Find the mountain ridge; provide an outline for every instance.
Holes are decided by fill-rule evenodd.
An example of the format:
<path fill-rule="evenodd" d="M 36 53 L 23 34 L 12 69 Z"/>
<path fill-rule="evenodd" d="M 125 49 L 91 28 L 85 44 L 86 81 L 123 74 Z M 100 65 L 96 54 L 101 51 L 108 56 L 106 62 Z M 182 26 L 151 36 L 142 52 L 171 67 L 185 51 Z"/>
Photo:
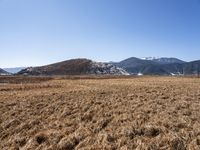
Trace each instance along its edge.
<path fill-rule="evenodd" d="M 80 59 L 72 59 L 65 61 L 60 62 L 44 66 L 38 67 L 31 67 L 24 69 L 17 73 L 19 75 L 78 75 L 97 74 L 108 75 L 106 74 L 115 75 L 129 75 L 129 73 L 122 69 L 111 64 L 99 62 L 95 62 L 91 60 L 83 58 L 78 58 Z"/>
<path fill-rule="evenodd" d="M 166 57 L 156 58 L 154 57 L 146 59 L 142 59 L 135 57 L 131 57 L 126 59 L 119 62 L 97 62 L 84 58 L 72 59 L 52 64 L 38 67 L 29 67 L 22 70 L 17 73 L 16 75 L 85 75 L 94 74 L 99 75 L 97 74 L 106 75 L 106 74 L 113 75 L 199 75 L 200 69 L 200 60 L 199 60 L 188 62 L 176 58 L 170 57 Z"/>
<path fill-rule="evenodd" d="M 141 59 L 133 57 L 131 57 L 129 58 L 117 63 L 114 64 L 117 66 L 119 66 L 126 70 L 131 74 L 136 75 L 140 73 L 140 74 L 149 75 L 190 75 L 199 74 L 200 62 L 199 60 L 196 61 L 186 62 L 176 58 L 171 57 L 171 58 L 164 57 L 151 59 L 144 60 L 146 59 Z"/>

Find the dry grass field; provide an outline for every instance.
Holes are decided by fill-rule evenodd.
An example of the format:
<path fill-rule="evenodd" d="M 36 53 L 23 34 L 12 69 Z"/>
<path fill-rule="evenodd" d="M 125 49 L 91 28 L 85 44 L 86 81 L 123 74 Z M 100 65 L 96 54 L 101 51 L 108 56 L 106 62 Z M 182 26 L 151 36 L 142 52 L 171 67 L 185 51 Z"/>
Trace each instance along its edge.
<path fill-rule="evenodd" d="M 200 150 L 200 79 L 196 78 L 157 77 L 126 78 L 102 79 L 85 79 L 50 78 L 46 79 L 30 78 L 26 77 L 26 79 L 16 78 L 0 80 L 0 150 L 70 150 L 74 149 L 91 150 L 178 150 Z M 5 82 L 10 80 L 11 82 Z"/>

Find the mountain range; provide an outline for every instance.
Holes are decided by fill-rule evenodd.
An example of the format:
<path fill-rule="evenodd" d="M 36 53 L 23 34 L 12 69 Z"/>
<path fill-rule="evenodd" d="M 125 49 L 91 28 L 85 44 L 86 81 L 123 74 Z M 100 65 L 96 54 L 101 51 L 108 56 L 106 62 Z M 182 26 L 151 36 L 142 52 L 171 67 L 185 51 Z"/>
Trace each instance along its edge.
<path fill-rule="evenodd" d="M 148 75 L 195 75 L 199 74 L 200 70 L 200 60 L 198 61 L 186 62 L 176 58 L 165 58 L 145 59 L 141 59 L 133 57 L 132 57 L 130 58 L 129 58 L 120 62 L 114 63 L 112 63 L 112 64 L 122 68 L 124 69 L 131 74 L 135 75 L 139 74 Z"/>
<path fill-rule="evenodd" d="M 132 57 L 119 62 L 108 62 L 110 63 L 97 62 L 87 59 L 73 59 L 69 60 L 48 65 L 38 67 L 18 68 L 10 68 L 12 69 L 7 68 L 6 71 L 1 69 L 0 71 L 0 75 L 7 75 L 9 70 L 16 74 L 17 75 L 73 75 L 87 75 L 91 74 L 98 75 L 199 75 L 200 73 L 200 60 L 188 62 L 175 58 L 170 58 L 164 57 L 160 58 L 150 57 L 139 59 L 141 58 Z"/>

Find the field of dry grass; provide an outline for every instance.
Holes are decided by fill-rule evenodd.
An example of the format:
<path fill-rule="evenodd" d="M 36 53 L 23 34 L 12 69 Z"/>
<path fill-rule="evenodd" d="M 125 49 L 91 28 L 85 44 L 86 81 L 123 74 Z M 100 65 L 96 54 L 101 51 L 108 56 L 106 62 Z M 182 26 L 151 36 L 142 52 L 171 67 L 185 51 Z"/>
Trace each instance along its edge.
<path fill-rule="evenodd" d="M 12 80 L 12 82 L 0 82 L 0 150 L 70 150 L 74 149 L 99 150 L 103 149 L 108 150 L 177 150 L 200 150 L 200 79 L 196 78 L 154 77 L 140 77 L 142 78 L 88 79 L 62 79 L 60 78 L 44 80 L 40 79 L 36 82 L 33 81 L 37 79 L 30 79 L 26 82 Z"/>

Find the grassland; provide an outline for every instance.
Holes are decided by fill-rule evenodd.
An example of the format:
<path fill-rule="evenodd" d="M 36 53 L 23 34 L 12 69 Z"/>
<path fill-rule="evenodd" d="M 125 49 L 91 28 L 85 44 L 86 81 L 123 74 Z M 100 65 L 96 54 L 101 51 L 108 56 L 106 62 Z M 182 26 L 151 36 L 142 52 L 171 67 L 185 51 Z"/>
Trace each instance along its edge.
<path fill-rule="evenodd" d="M 0 89 L 0 150 L 70 150 L 74 149 L 99 150 L 103 149 L 108 150 L 178 150 L 200 150 L 200 79 L 196 78 L 157 77 L 126 78 L 100 79 L 75 78 L 71 79 L 67 78 L 24 78 L 20 77 L 18 78 L 1 78 Z"/>

